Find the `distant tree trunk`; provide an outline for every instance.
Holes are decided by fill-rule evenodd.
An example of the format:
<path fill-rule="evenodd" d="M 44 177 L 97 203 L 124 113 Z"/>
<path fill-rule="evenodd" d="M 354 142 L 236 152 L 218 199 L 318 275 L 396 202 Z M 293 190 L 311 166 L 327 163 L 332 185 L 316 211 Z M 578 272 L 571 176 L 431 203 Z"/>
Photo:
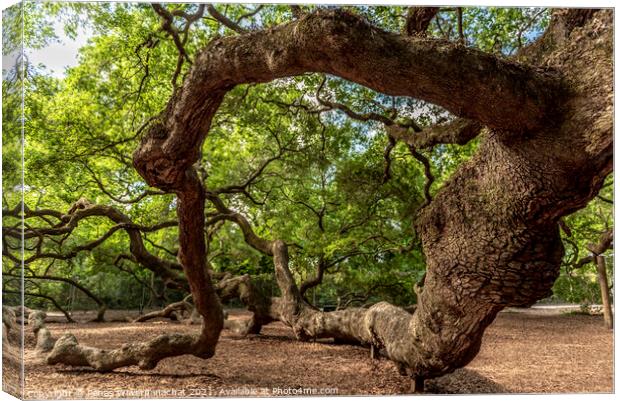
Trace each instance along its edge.
<path fill-rule="evenodd" d="M 608 283 L 605 261 L 604 257 L 602 255 L 598 255 L 594 257 L 596 263 L 598 280 L 601 292 L 601 296 L 603 305 L 603 310 L 605 325 L 608 329 L 613 329 L 613 322 L 612 307 L 610 299 L 610 293 Z"/>

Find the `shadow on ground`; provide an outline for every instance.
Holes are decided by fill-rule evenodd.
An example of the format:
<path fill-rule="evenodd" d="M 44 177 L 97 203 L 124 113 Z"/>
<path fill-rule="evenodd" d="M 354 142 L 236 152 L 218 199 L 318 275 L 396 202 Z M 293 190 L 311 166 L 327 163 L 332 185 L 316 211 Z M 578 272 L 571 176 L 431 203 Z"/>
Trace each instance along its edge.
<path fill-rule="evenodd" d="M 425 389 L 427 393 L 436 394 L 462 394 L 499 393 L 507 393 L 511 392 L 507 388 L 484 376 L 470 369 L 459 369 L 451 374 L 439 378 L 428 380 L 425 385 Z"/>

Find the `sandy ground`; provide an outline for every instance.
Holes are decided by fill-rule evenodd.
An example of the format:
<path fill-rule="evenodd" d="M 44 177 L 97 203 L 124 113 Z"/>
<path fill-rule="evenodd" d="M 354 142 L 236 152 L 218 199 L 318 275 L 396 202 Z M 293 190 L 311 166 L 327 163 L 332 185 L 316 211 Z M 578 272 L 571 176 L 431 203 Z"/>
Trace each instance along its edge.
<path fill-rule="evenodd" d="M 87 398 L 164 398 L 220 396 L 393 394 L 409 394 L 410 380 L 400 376 L 391 362 L 385 359 L 371 360 L 368 349 L 349 345 L 333 345 L 328 342 L 304 343 L 294 340 L 289 329 L 279 322 L 264 327 L 263 335 L 240 338 L 224 330 L 215 358 L 207 361 L 188 355 L 164 360 L 153 371 L 141 371 L 135 367 L 120 369 L 111 373 L 97 373 L 88 369 L 45 365 L 33 353 L 34 338 L 30 332 L 26 339 L 25 396 L 30 399 Z M 466 368 L 438 379 L 427 381 L 427 391 L 434 393 L 552 393 L 613 392 L 613 333 L 603 328 L 602 317 L 579 315 L 545 315 L 525 313 L 502 313 L 487 330 L 480 353 Z M 106 348 L 117 347 L 127 342 L 144 340 L 166 332 L 197 332 L 199 327 L 161 321 L 148 323 L 98 323 L 76 324 L 52 323 L 48 325 L 54 337 L 70 331 L 84 344 Z M 18 365 L 6 353 L 3 357 L 5 384 Z"/>

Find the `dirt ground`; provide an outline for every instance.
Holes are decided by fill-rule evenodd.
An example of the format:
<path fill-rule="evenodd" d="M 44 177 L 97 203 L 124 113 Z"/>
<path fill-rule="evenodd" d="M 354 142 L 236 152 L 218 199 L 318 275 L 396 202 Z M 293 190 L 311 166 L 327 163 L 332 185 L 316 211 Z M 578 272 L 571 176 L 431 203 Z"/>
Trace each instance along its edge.
<path fill-rule="evenodd" d="M 97 373 L 88 369 L 46 365 L 36 358 L 31 350 L 34 344 L 32 333 L 26 337 L 25 366 L 25 397 L 31 399 L 86 398 L 164 398 L 220 396 L 321 395 L 370 395 L 407 394 L 410 390 L 410 380 L 400 376 L 392 363 L 387 359 L 371 360 L 368 349 L 349 345 L 335 345 L 328 342 L 304 343 L 295 340 L 287 327 L 279 322 L 265 326 L 262 335 L 240 338 L 224 330 L 215 358 L 208 360 L 185 356 L 164 360 L 153 371 L 141 371 L 135 367 L 120 369 L 111 373 Z M 602 317 L 579 315 L 557 315 L 522 313 L 502 313 L 486 332 L 480 353 L 468 366 L 442 378 L 427 381 L 427 391 L 433 393 L 573 393 L 613 391 L 613 333 L 603 328 Z M 165 332 L 197 332 L 199 327 L 161 321 L 147 323 L 96 323 L 78 324 L 52 323 L 48 325 L 55 337 L 69 331 L 76 335 L 80 343 L 105 348 L 117 347 L 127 342 L 144 340 Z M 15 373 L 17 364 L 4 354 L 4 376 Z"/>

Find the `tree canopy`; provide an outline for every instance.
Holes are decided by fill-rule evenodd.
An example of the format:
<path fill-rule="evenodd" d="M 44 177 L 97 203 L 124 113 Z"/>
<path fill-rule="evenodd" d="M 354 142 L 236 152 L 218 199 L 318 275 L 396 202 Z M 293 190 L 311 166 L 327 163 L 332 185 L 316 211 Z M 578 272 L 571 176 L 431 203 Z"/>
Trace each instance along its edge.
<path fill-rule="evenodd" d="M 508 138 L 503 132 L 548 132 L 546 119 L 561 90 L 553 72 L 543 71 L 533 48 L 544 39 L 553 11 L 540 8 L 451 7 L 433 11 L 426 20 L 404 6 L 292 6 L 282 5 L 98 3 L 26 2 L 23 63 L 3 67 L 3 287 L 5 303 L 19 303 L 20 219 L 25 217 L 24 270 L 28 306 L 48 309 L 137 308 L 163 306 L 188 296 L 193 279 L 187 276 L 188 250 L 179 253 L 180 219 L 197 222 L 206 248 L 205 265 L 216 283 L 247 274 L 266 297 L 285 295 L 271 243 L 287 245 L 291 277 L 305 303 L 320 308 L 368 307 L 382 300 L 401 307 L 417 304 L 430 260 L 440 251 L 453 255 L 448 242 L 431 251 L 429 220 L 438 208 L 468 210 L 466 190 L 460 200 L 445 200 L 456 184 L 484 185 L 458 175 L 503 155 L 500 150 L 481 158 L 495 139 L 507 147 L 531 137 Z M 549 218 L 562 227 L 562 269 L 551 294 L 535 293 L 558 301 L 594 303 L 601 301 L 589 248 L 613 227 L 613 175 L 605 173 L 597 191 Z M 69 40 L 84 31 L 91 35 L 79 52 L 79 62 L 59 76 L 51 74 L 45 64 L 32 65 L 27 54 L 59 40 Z M 496 194 L 481 188 L 476 207 L 492 215 L 506 206 L 511 190 L 496 178 Z M 203 216 L 195 216 L 194 195 L 187 195 L 186 172 L 190 167 L 207 195 Z M 16 25 L 4 24 L 5 54 L 20 39 Z M 21 87 L 24 91 L 23 210 L 21 200 Z M 247 303 L 241 293 L 227 299 L 222 286 L 216 288 L 222 301 Z M 180 216 L 178 208 L 190 205 L 194 215 Z M 546 190 L 562 194 L 564 181 Z M 416 374 L 427 376 L 437 373 L 427 366 Z M 480 177 L 488 173 L 482 167 L 471 174 Z M 548 230 L 526 223 L 527 230 Z M 462 230 L 475 229 L 464 220 Z M 530 211 L 546 217 L 551 211 Z M 515 217 L 514 232 L 522 228 Z M 414 39 L 402 33 L 411 28 Z M 489 76 L 478 82 L 480 71 Z M 614 270 L 609 256 L 608 274 Z M 324 42 L 312 42 L 323 34 Z"/>

